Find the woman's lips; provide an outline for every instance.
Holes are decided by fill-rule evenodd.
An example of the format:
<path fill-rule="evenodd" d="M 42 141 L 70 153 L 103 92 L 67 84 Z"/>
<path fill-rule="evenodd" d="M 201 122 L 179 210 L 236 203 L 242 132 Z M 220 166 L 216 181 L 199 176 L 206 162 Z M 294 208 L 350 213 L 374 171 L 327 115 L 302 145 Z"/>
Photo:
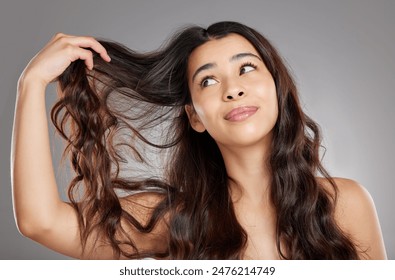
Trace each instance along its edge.
<path fill-rule="evenodd" d="M 234 109 L 233 109 L 228 113 L 226 114 L 225 119 L 229 121 L 235 122 L 242 121 L 246 119 L 255 114 L 258 109 L 258 107 L 254 106 L 241 106 L 243 107 L 238 107 Z"/>

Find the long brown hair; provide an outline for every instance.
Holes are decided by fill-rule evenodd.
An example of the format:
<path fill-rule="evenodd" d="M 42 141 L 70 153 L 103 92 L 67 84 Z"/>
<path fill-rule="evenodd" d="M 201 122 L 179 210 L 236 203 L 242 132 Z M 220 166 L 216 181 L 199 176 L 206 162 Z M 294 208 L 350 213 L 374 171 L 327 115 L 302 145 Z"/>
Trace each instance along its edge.
<path fill-rule="evenodd" d="M 187 27 L 176 33 L 166 45 L 157 51 L 148 53 L 137 53 L 116 42 L 100 40 L 113 60 L 109 64 L 96 57 L 94 71 L 87 71 L 82 61 L 75 61 L 59 78 L 62 96 L 52 109 L 52 120 L 60 134 L 67 140 L 72 166 L 76 174 L 69 187 L 69 199 L 79 214 L 81 238 L 83 245 L 95 229 L 108 240 L 116 253 L 132 258 L 148 257 L 179 259 L 241 259 L 246 245 L 247 234 L 237 220 L 228 189 L 229 180 L 221 154 L 216 143 L 207 132 L 197 133 L 190 126 L 183 106 L 191 103 L 186 74 L 188 58 L 193 50 L 206 42 L 234 33 L 242 35 L 255 47 L 275 81 L 279 110 L 279 115 L 274 129 L 270 161 L 272 180 L 270 188 L 271 201 L 276 211 L 276 226 L 277 248 L 281 257 L 285 259 L 358 259 L 356 247 L 334 222 L 334 208 L 336 201 L 336 186 L 321 164 L 319 152 L 321 139 L 318 125 L 302 111 L 294 82 L 280 56 L 267 39 L 253 29 L 237 22 L 218 22 L 205 29 L 198 26 Z M 116 231 L 122 231 L 121 219 L 142 234 L 150 233 L 158 222 L 169 214 L 167 250 L 161 251 L 138 251 L 133 240 L 119 240 L 116 236 Z M 144 145 L 169 152 L 165 173 L 146 178 L 121 176 L 121 165 L 126 161 L 125 150 L 135 161 L 149 163 L 144 153 Z M 154 192 L 164 197 L 152 212 L 148 223 L 143 224 L 131 213 L 120 207 L 119 190 L 137 192 Z M 334 192 L 326 192 L 316 178 L 317 174 L 323 175 L 333 187 Z M 150 136 L 155 126 L 164 128 L 153 141 Z M 126 243 L 132 250 L 123 249 Z"/>

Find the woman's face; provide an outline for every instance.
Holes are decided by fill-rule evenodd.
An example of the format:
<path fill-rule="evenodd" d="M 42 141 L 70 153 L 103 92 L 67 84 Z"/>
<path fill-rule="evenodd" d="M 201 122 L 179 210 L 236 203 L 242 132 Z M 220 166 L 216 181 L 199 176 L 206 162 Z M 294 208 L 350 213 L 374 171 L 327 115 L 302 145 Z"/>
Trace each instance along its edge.
<path fill-rule="evenodd" d="M 259 142 L 267 136 L 271 136 L 271 132 L 276 122 L 278 115 L 278 108 L 275 84 L 273 79 L 258 53 L 250 42 L 241 36 L 234 33 L 222 38 L 209 41 L 195 49 L 189 57 L 188 72 L 188 83 L 191 94 L 192 104 L 185 107 L 192 126 L 196 131 L 201 132 L 207 130 L 219 145 L 229 146 L 241 146 L 252 145 Z"/>

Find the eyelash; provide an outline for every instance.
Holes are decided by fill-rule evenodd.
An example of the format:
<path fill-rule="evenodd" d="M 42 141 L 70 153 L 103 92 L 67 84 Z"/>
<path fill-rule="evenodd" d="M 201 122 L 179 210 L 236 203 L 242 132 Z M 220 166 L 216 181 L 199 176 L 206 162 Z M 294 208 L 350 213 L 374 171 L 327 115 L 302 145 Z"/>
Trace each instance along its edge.
<path fill-rule="evenodd" d="M 257 69 L 257 65 L 253 64 L 255 63 L 250 62 L 247 62 L 243 63 L 240 67 L 240 75 L 242 74 L 241 71 L 241 69 L 247 66 L 249 66 L 255 69 Z M 207 87 L 208 86 L 204 86 L 203 83 L 208 79 L 214 79 L 214 76 L 210 75 L 211 76 L 207 76 L 203 77 L 199 84 L 203 88 Z"/>
<path fill-rule="evenodd" d="M 246 62 L 242 64 L 240 68 L 241 69 L 244 67 L 249 66 L 255 69 L 257 69 L 257 65 L 253 64 L 255 63 L 250 62 Z"/>

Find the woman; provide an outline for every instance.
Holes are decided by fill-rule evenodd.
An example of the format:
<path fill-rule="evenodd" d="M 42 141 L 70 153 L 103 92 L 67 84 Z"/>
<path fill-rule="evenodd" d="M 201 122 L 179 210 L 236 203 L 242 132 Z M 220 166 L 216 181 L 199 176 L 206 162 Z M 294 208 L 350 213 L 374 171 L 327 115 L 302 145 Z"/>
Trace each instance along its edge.
<path fill-rule="evenodd" d="M 52 249 L 75 258 L 139 258 L 146 257 L 180 259 L 385 259 L 386 255 L 380 228 L 373 202 L 365 189 L 352 180 L 330 177 L 321 164 L 319 155 L 320 135 L 318 127 L 301 109 L 294 83 L 280 57 L 270 43 L 257 31 L 236 22 L 219 22 L 207 28 L 191 27 L 178 32 L 167 45 L 156 52 L 140 54 L 112 42 L 58 34 L 33 58 L 20 77 L 14 128 L 12 162 L 15 214 L 18 227 L 22 234 Z M 60 133 L 67 141 L 72 165 L 76 174 L 69 187 L 70 203 L 63 202 L 59 197 L 52 166 L 45 111 L 45 87 L 55 79 L 59 84 L 60 99 L 52 110 L 52 120 Z M 125 150 L 139 162 L 148 162 L 141 150 L 141 143 L 170 152 L 165 172 L 160 178 L 154 174 L 148 179 L 130 179 L 122 174 L 122 164 L 125 160 Z M 167 136 L 159 143 L 146 136 L 159 124 L 165 124 Z"/>

